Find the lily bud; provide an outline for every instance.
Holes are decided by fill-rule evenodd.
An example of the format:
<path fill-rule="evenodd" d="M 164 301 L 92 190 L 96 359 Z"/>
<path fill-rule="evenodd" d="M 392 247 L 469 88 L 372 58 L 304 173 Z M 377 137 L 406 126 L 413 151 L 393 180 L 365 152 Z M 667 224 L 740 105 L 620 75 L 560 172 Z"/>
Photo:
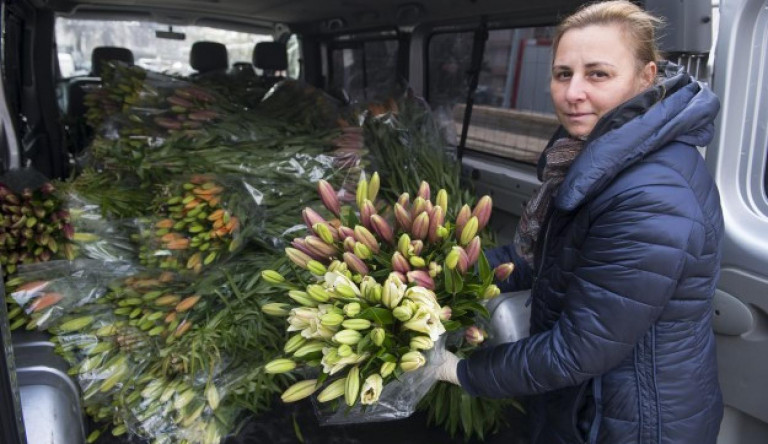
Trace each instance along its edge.
<path fill-rule="evenodd" d="M 383 378 L 378 374 L 372 374 L 364 381 L 360 394 L 360 403 L 363 405 L 373 405 L 379 400 L 383 387 Z"/>
<path fill-rule="evenodd" d="M 401 273 L 406 273 L 411 270 L 407 259 L 398 251 L 393 254 L 392 259 L 392 269 Z"/>
<path fill-rule="evenodd" d="M 457 268 L 462 275 L 467 272 L 469 265 L 469 261 L 468 256 L 466 252 L 462 247 L 458 247 L 459 255 L 459 260 L 457 266 Z"/>
<path fill-rule="evenodd" d="M 348 237 L 354 237 L 354 231 L 352 228 L 345 226 L 339 226 L 337 230 L 339 237 L 339 239 L 345 239 Z"/>
<path fill-rule="evenodd" d="M 381 302 L 382 298 L 382 294 L 383 288 L 382 286 L 377 284 L 378 285 L 374 288 L 368 301 L 374 304 L 377 304 Z"/>
<path fill-rule="evenodd" d="M 341 324 L 345 329 L 361 331 L 369 329 L 372 325 L 370 320 L 364 319 L 346 319 Z"/>
<path fill-rule="evenodd" d="M 409 249 L 409 255 L 416 255 L 416 256 L 420 255 L 423 249 L 423 242 L 420 240 L 415 240 L 411 242 L 411 246 Z"/>
<path fill-rule="evenodd" d="M 461 245 L 467 245 L 477 233 L 478 227 L 478 220 L 475 216 L 471 216 L 467 222 L 462 231 L 459 241 Z"/>
<path fill-rule="evenodd" d="M 329 327 L 335 327 L 340 325 L 344 320 L 344 316 L 336 313 L 326 313 L 320 317 L 320 321 L 322 325 Z"/>
<path fill-rule="evenodd" d="M 296 368 L 296 363 L 292 360 L 283 358 L 279 358 L 271 361 L 264 366 L 265 372 L 269 374 L 277 374 L 289 372 Z"/>
<path fill-rule="evenodd" d="M 331 211 L 334 215 L 339 216 L 340 214 L 340 204 L 336 192 L 333 188 L 327 181 L 323 180 L 318 180 L 318 191 L 321 199 L 323 203 L 329 211 Z"/>
<path fill-rule="evenodd" d="M 360 225 L 355 225 L 354 232 L 356 240 L 364 244 L 376 255 L 379 251 L 379 246 L 377 241 L 374 235 L 365 227 Z"/>
<path fill-rule="evenodd" d="M 389 308 L 393 309 L 399 305 L 403 297 L 405 289 L 402 281 L 394 277 L 390 273 L 390 277 L 385 282 L 382 289 L 382 302 Z"/>
<path fill-rule="evenodd" d="M 422 181 L 419 188 L 417 195 L 426 201 L 430 200 L 431 195 L 430 192 L 430 186 L 426 181 Z"/>
<path fill-rule="evenodd" d="M 409 257 L 409 251 L 411 240 L 407 233 L 404 233 L 400 236 L 397 247 L 398 252 L 405 257 Z"/>
<path fill-rule="evenodd" d="M 319 214 L 311 208 L 307 207 L 302 210 L 302 216 L 306 225 L 308 229 L 313 230 L 314 225 L 318 223 L 326 223 L 326 220 Z"/>
<path fill-rule="evenodd" d="M 344 395 L 346 404 L 349 406 L 353 406 L 356 400 L 359 393 L 360 382 L 359 377 L 359 368 L 356 366 L 348 371 L 345 383 L 345 391 Z"/>
<path fill-rule="evenodd" d="M 360 217 L 361 221 L 365 227 L 369 229 L 373 229 L 371 222 L 371 216 L 376 214 L 376 210 L 373 204 L 370 200 L 366 199 L 365 200 L 360 210 Z"/>
<path fill-rule="evenodd" d="M 409 209 L 410 203 L 410 197 L 408 193 L 402 193 L 399 197 L 397 201 L 397 203 L 407 210 Z"/>
<path fill-rule="evenodd" d="M 471 268 L 477 261 L 480 253 L 481 246 L 481 242 L 479 236 L 475 236 L 469 243 L 465 249 L 468 259 L 468 264 Z"/>
<path fill-rule="evenodd" d="M 368 274 L 368 269 L 365 263 L 358 257 L 352 253 L 346 252 L 343 255 L 344 262 L 346 263 L 350 270 L 364 276 Z"/>
<path fill-rule="evenodd" d="M 331 231 L 330 226 L 326 223 L 317 223 L 312 226 L 313 230 L 317 235 L 317 236 L 327 244 L 332 245 L 334 242 L 334 237 Z"/>
<path fill-rule="evenodd" d="M 317 379 L 311 379 L 298 382 L 289 387 L 281 396 L 282 401 L 286 403 L 293 402 L 303 399 L 311 395 L 316 391 Z"/>
<path fill-rule="evenodd" d="M 443 209 L 443 214 L 447 214 L 448 210 L 448 195 L 446 190 L 444 189 L 440 189 L 437 194 L 435 204 Z"/>
<path fill-rule="evenodd" d="M 272 270 L 262 270 L 261 275 L 262 279 L 268 283 L 273 284 L 279 284 L 284 282 L 286 278 L 276 271 Z"/>
<path fill-rule="evenodd" d="M 457 239 L 459 239 L 464 227 L 471 216 L 471 210 L 469 206 L 465 204 L 460 210 L 457 216 L 455 224 L 456 230 L 455 234 Z"/>
<path fill-rule="evenodd" d="M 419 215 L 427 210 L 427 201 L 420 197 L 417 197 L 414 201 L 411 210 L 411 216 L 413 220 Z"/>
<path fill-rule="evenodd" d="M 310 260 L 307 264 L 307 269 L 313 274 L 317 276 L 324 276 L 327 271 L 326 267 L 318 261 L 314 260 Z"/>
<path fill-rule="evenodd" d="M 322 287 L 319 285 L 313 284 L 307 286 L 307 294 L 314 300 L 322 303 L 326 302 L 330 300 L 330 294 Z"/>
<path fill-rule="evenodd" d="M 497 280 L 502 282 L 508 279 L 511 274 L 514 270 L 515 266 L 513 262 L 504 263 L 499 265 L 494 269 L 494 273 Z"/>
<path fill-rule="evenodd" d="M 361 307 L 359 303 L 355 302 L 353 302 L 345 305 L 344 304 L 343 311 L 344 315 L 348 317 L 353 317 L 357 315 L 361 311 Z"/>
<path fill-rule="evenodd" d="M 336 256 L 338 252 L 334 246 L 329 244 L 325 242 L 317 236 L 307 236 L 305 239 L 305 246 L 309 249 L 313 256 L 323 259 L 327 262 L 327 259 Z"/>
<path fill-rule="evenodd" d="M 426 336 L 417 336 L 412 338 L 409 345 L 411 350 L 428 350 L 434 347 L 434 343 L 430 337 Z"/>
<path fill-rule="evenodd" d="M 442 266 L 441 266 L 436 262 L 433 261 L 429 263 L 429 268 L 428 272 L 430 276 L 434 278 L 442 272 Z"/>
<path fill-rule="evenodd" d="M 388 222 L 384 218 L 377 214 L 371 215 L 370 221 L 373 226 L 374 231 L 386 242 L 390 244 L 394 243 L 394 234 L 392 229 Z"/>
<path fill-rule="evenodd" d="M 386 334 L 384 329 L 379 327 L 377 327 L 371 331 L 371 339 L 373 343 L 377 346 L 381 346 L 386 338 Z"/>
<path fill-rule="evenodd" d="M 357 186 L 356 195 L 356 201 L 358 208 L 362 209 L 364 201 L 367 199 L 368 193 L 368 184 L 365 178 L 361 175 L 360 179 Z"/>
<path fill-rule="evenodd" d="M 477 217 L 478 221 L 478 231 L 483 230 L 486 226 L 490 218 L 492 210 L 492 201 L 491 197 L 486 195 L 481 198 L 476 205 L 472 212 L 473 216 Z"/>
<path fill-rule="evenodd" d="M 367 196 L 370 201 L 375 201 L 380 188 L 380 178 L 378 172 L 374 172 L 368 184 L 368 192 Z"/>
<path fill-rule="evenodd" d="M 335 287 L 334 291 L 339 297 L 349 299 L 354 299 L 358 296 L 355 291 L 351 286 L 344 284 L 339 284 Z"/>
<path fill-rule="evenodd" d="M 409 307 L 401 305 L 395 308 L 392 313 L 394 317 L 402 322 L 406 322 L 406 321 L 410 320 L 413 315 L 413 311 Z"/>
<path fill-rule="evenodd" d="M 340 397 L 345 394 L 345 390 L 346 378 L 337 379 L 331 383 L 323 390 L 320 393 L 317 397 L 318 401 L 323 403 L 331 401 Z"/>
<path fill-rule="evenodd" d="M 401 369 L 405 372 L 413 371 L 425 365 L 426 363 L 426 359 L 423 354 L 418 351 L 412 351 L 406 353 L 401 357 L 400 364 Z"/>
<path fill-rule="evenodd" d="M 451 250 L 446 257 L 445 261 L 445 265 L 449 270 L 453 270 L 457 267 L 460 256 L 460 247 L 454 246 Z"/>
<path fill-rule="evenodd" d="M 289 247 L 285 249 L 285 252 L 288 257 L 293 263 L 302 268 L 306 269 L 308 262 L 313 259 L 306 254 L 294 248 Z"/>
<path fill-rule="evenodd" d="M 307 339 L 300 334 L 296 334 L 290 338 L 286 342 L 284 346 L 284 351 L 287 353 L 293 353 L 307 342 Z"/>
<path fill-rule="evenodd" d="M 386 362 L 384 363 L 383 363 L 380 369 L 379 374 L 383 377 L 381 378 L 385 378 L 388 376 L 396 369 L 396 363 L 392 362 Z"/>
<path fill-rule="evenodd" d="M 434 290 L 435 284 L 433 280 L 426 271 L 420 270 L 415 271 L 407 272 L 407 277 L 409 282 L 428 289 Z"/>
<path fill-rule="evenodd" d="M 499 295 L 500 293 L 500 289 L 494 284 L 492 284 L 488 286 L 484 292 L 483 297 L 485 299 L 491 299 Z"/>
<path fill-rule="evenodd" d="M 403 231 L 410 231 L 412 224 L 412 218 L 410 213 L 403 206 L 396 202 L 394 210 L 395 217 L 398 227 Z"/>
<path fill-rule="evenodd" d="M 343 344 L 342 345 L 338 347 L 337 352 L 338 355 L 343 358 L 352 355 L 353 351 L 351 347 L 349 345 Z"/>
<path fill-rule="evenodd" d="M 372 256 L 370 249 L 363 244 L 359 242 L 355 242 L 352 252 L 361 259 L 364 260 L 370 259 Z"/>
<path fill-rule="evenodd" d="M 318 304 L 318 302 L 311 298 L 309 296 L 306 292 L 296 290 L 292 290 L 288 292 L 289 299 L 290 298 L 301 305 L 307 307 L 316 307 Z"/>
<path fill-rule="evenodd" d="M 485 340 L 485 334 L 481 329 L 476 326 L 469 326 L 465 332 L 465 340 L 468 344 L 477 346 Z"/>
<path fill-rule="evenodd" d="M 296 249 L 309 256 L 314 257 L 315 255 L 306 245 L 305 239 L 303 238 L 295 238 L 291 243 L 292 247 Z"/>
<path fill-rule="evenodd" d="M 415 218 L 412 225 L 411 232 L 414 238 L 421 240 L 425 239 L 427 235 L 429 230 L 429 226 L 430 222 L 428 214 L 426 212 L 422 212 Z"/>
<path fill-rule="evenodd" d="M 288 316 L 291 307 L 289 304 L 281 303 L 268 303 L 261 306 L 262 312 L 268 315 L 273 316 Z"/>
<path fill-rule="evenodd" d="M 411 256 L 409 259 L 410 264 L 415 267 L 418 268 L 423 268 L 427 265 L 425 261 L 422 257 L 418 256 Z"/>
<path fill-rule="evenodd" d="M 340 344 L 355 345 L 363 338 L 359 331 L 350 329 L 345 329 L 335 333 L 332 339 Z"/>
<path fill-rule="evenodd" d="M 344 244 L 344 249 L 349 252 L 354 252 L 355 246 L 359 243 L 355 241 L 354 237 L 347 237 L 344 239 L 343 246 Z"/>
<path fill-rule="evenodd" d="M 438 232 L 438 228 L 442 226 L 444 222 L 444 212 L 441 206 L 435 206 L 429 218 L 429 224 L 428 235 L 429 241 L 433 243 L 437 242 L 440 238 Z"/>
<path fill-rule="evenodd" d="M 441 309 L 439 313 L 439 319 L 442 321 L 446 321 L 450 320 L 452 315 L 452 311 L 451 307 L 446 305 L 446 306 L 441 307 Z"/>

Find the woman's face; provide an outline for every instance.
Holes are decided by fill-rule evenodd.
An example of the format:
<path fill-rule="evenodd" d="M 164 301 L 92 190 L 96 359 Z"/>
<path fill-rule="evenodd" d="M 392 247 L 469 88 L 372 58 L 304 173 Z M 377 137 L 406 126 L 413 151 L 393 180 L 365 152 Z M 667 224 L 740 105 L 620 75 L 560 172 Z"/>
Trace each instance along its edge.
<path fill-rule="evenodd" d="M 571 136 L 582 138 L 588 136 L 600 118 L 605 114 L 651 85 L 656 74 L 656 65 L 651 61 L 639 71 L 632 47 L 618 25 L 592 25 L 584 28 L 572 29 L 562 35 L 553 60 L 551 87 L 551 94 L 558 119 Z"/>

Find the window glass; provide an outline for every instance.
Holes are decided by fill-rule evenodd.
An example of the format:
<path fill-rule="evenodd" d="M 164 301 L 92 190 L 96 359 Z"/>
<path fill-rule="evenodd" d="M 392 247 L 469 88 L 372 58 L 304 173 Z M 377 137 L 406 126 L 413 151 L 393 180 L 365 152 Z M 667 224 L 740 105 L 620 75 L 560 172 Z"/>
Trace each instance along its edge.
<path fill-rule="evenodd" d="M 551 39 L 555 28 L 547 27 L 491 30 L 486 44 L 465 148 L 534 164 L 557 126 L 549 93 L 551 58 Z M 472 32 L 436 35 L 431 39 L 429 51 L 429 100 L 435 111 L 449 117 L 443 120 L 452 123 L 453 128 L 446 129 L 454 132 L 457 145 L 461 134 L 468 83 L 467 72 L 471 68 Z"/>
<path fill-rule="evenodd" d="M 223 43 L 227 48 L 230 67 L 236 63 L 252 63 L 252 55 L 255 44 L 262 41 L 272 41 L 271 35 L 246 33 L 198 26 L 174 26 L 172 31 L 185 34 L 185 38 L 180 40 L 157 38 L 154 31 L 168 31 L 168 26 L 156 23 L 139 21 L 107 21 L 72 19 L 57 17 L 55 27 L 59 64 L 62 77 L 88 75 L 91 71 L 91 54 L 94 48 L 100 46 L 116 46 L 130 49 L 133 53 L 136 65 L 155 71 L 184 75 L 191 75 L 194 71 L 189 64 L 189 55 L 192 44 L 197 41 L 211 41 Z"/>
<path fill-rule="evenodd" d="M 349 42 L 339 43 L 337 47 L 332 50 L 331 57 L 332 68 L 331 75 L 331 88 L 338 90 L 344 90 L 353 102 L 373 100 L 386 97 L 397 90 L 398 80 L 397 64 L 399 47 L 398 40 L 392 39 L 358 42 Z"/>

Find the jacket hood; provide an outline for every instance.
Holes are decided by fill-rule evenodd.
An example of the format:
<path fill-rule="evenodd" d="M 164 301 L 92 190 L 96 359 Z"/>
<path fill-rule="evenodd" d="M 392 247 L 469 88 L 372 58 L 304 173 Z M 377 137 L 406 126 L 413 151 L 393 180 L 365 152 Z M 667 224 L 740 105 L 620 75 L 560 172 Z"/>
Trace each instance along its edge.
<path fill-rule="evenodd" d="M 629 100 L 601 118 L 587 140 L 586 145 L 572 165 L 564 181 L 559 188 L 555 203 L 558 209 L 572 211 L 584 201 L 598 193 L 622 171 L 651 153 L 675 141 L 697 146 L 705 146 L 711 141 L 714 131 L 714 120 L 720 108 L 719 100 L 709 88 L 689 76 L 680 66 L 662 61 L 659 65 L 660 82 L 654 87 Z"/>

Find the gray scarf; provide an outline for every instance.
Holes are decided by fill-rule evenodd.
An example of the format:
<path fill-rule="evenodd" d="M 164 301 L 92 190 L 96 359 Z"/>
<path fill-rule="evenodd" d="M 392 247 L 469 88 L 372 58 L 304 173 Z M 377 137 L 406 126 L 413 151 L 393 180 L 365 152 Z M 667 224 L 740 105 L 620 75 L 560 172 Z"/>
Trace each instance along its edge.
<path fill-rule="evenodd" d="M 524 210 L 517 228 L 514 239 L 514 244 L 517 252 L 533 269 L 536 244 L 541 230 L 558 189 L 565 177 L 571 165 L 583 148 L 584 141 L 568 137 L 559 139 L 553 144 L 544 150 L 545 165 L 543 169 L 542 179 L 543 183 L 536 193 L 531 197 Z"/>

